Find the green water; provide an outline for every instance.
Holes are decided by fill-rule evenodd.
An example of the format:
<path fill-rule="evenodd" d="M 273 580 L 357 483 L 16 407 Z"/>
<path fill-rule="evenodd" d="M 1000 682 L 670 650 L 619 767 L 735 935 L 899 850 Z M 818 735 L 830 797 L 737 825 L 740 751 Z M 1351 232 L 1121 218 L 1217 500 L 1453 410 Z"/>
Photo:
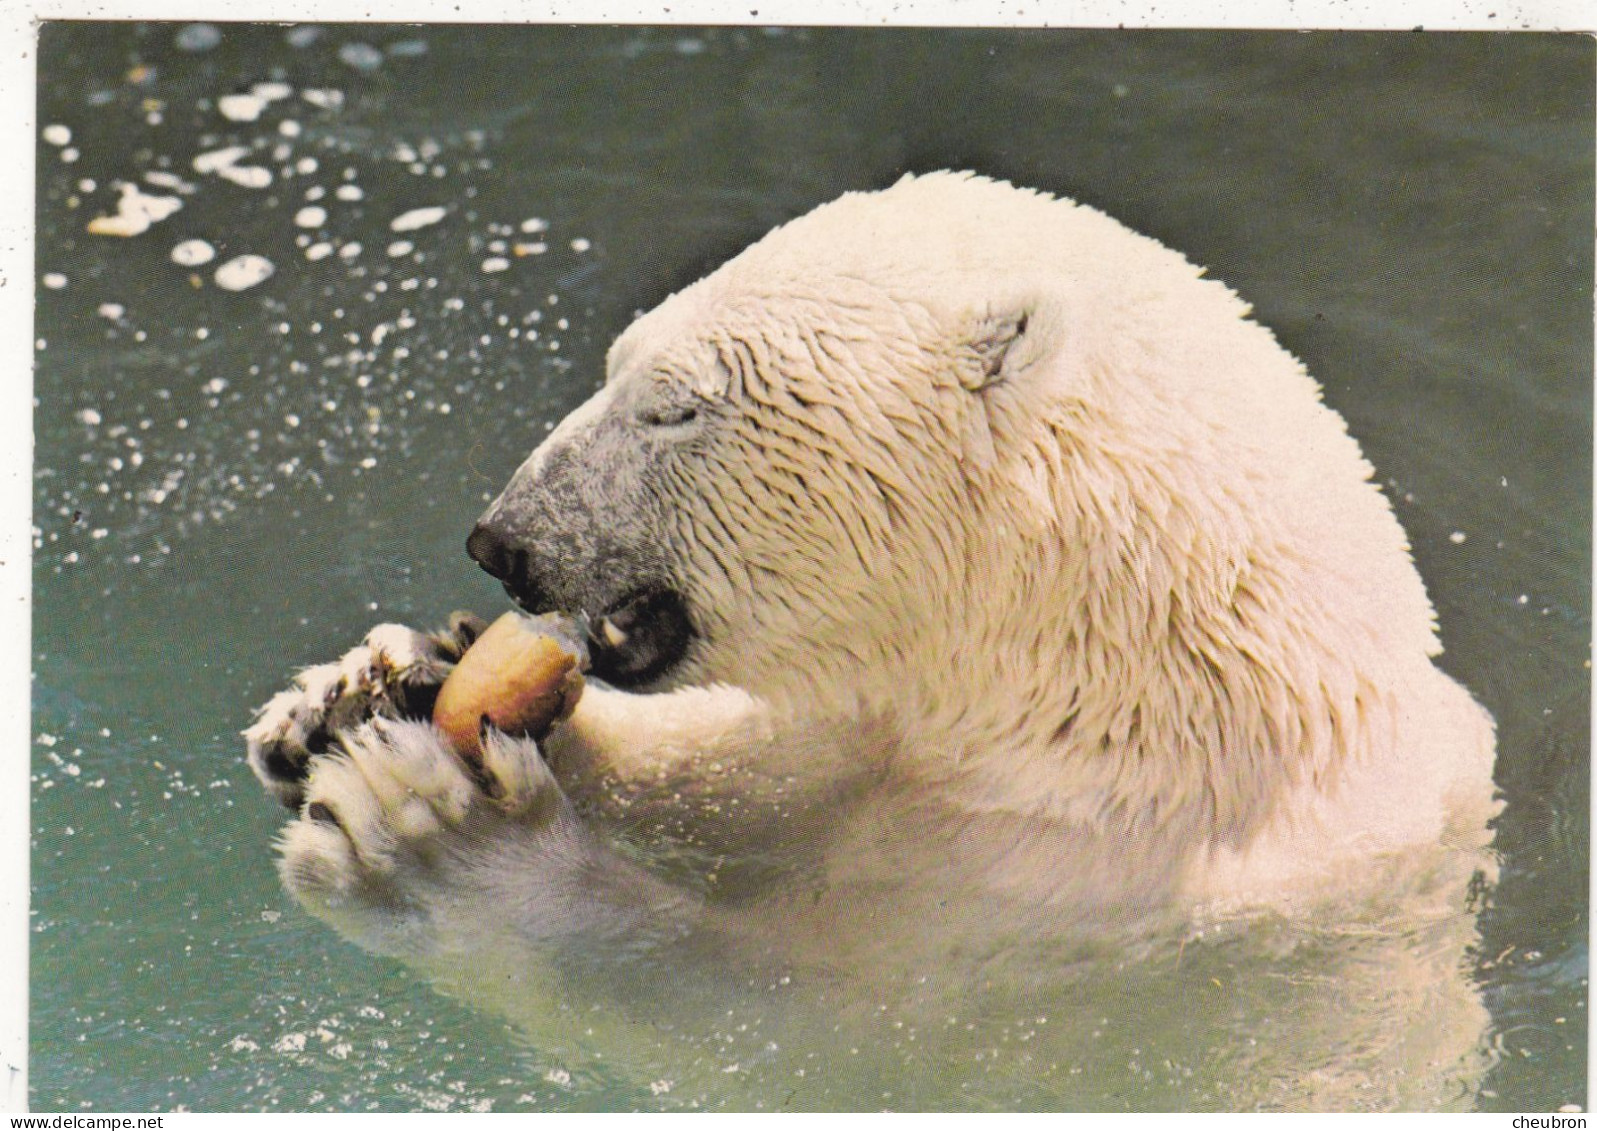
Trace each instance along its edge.
<path fill-rule="evenodd" d="M 1470 1102 L 1492 1110 L 1586 1104 L 1593 147 L 1592 42 L 1574 37 L 987 32 L 223 27 L 219 40 L 179 25 L 50 25 L 40 35 L 40 121 L 72 132 L 39 144 L 30 1078 L 36 1109 L 596 1109 L 666 1107 L 1224 1108 L 1273 1102 L 1265 1044 L 1293 1056 L 1281 1018 L 1311 1001 L 1286 990 L 1335 965 L 1336 940 L 1271 953 L 1241 931 L 1172 953 L 1104 960 L 1091 979 L 1028 993 L 971 985 L 947 1019 L 840 1001 L 849 1041 L 774 1021 L 785 1000 L 824 989 L 728 986 L 725 1026 L 687 1037 L 696 1067 L 676 1077 L 641 1045 L 548 1040 L 346 944 L 286 900 L 272 871 L 270 842 L 282 818 L 243 767 L 237 732 L 296 665 L 336 654 L 379 619 L 433 623 L 455 606 L 497 611 L 504 598 L 462 553 L 469 522 L 540 437 L 596 385 L 606 343 L 630 318 L 776 224 L 850 188 L 885 186 L 905 170 L 965 166 L 1088 201 L 1185 252 L 1239 290 L 1317 376 L 1389 486 L 1439 611 L 1448 667 L 1498 719 L 1502 875 L 1479 916 L 1481 940 L 1464 974 L 1489 1012 L 1489 1071 Z M 183 202 L 180 211 L 131 239 L 86 234 L 87 222 L 115 210 L 119 180 Z M 257 189 L 192 170 L 193 156 L 238 144 L 273 183 Z M 236 294 L 212 285 L 215 264 L 247 252 L 273 261 L 273 276 Z M 217 100 L 271 80 L 292 89 L 250 121 L 225 118 Z M 200 268 L 172 263 L 174 245 L 203 237 L 220 253 Z M 391 217 L 432 205 L 450 209 L 438 224 L 396 234 Z M 295 224 L 307 204 L 327 210 L 319 228 Z"/>

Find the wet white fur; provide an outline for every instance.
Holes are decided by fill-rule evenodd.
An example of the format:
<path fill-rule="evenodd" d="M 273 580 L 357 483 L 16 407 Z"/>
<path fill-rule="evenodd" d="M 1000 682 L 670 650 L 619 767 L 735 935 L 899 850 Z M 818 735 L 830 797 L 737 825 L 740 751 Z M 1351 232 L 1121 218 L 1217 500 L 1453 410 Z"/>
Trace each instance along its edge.
<path fill-rule="evenodd" d="M 575 430 L 642 381 L 687 380 L 708 400 L 734 398 L 744 426 L 741 445 L 717 450 L 721 478 L 687 484 L 676 499 L 713 646 L 693 678 L 738 685 L 759 701 L 777 732 L 823 717 L 885 718 L 896 740 L 893 771 L 958 810 L 1149 843 L 1188 895 L 1289 900 L 1300 886 L 1346 882 L 1348 860 L 1452 837 L 1479 844 L 1490 807 L 1491 720 L 1431 659 L 1440 651 L 1431 607 L 1394 514 L 1340 417 L 1322 404 L 1319 388 L 1232 292 L 1172 251 L 1087 207 L 967 175 L 941 174 L 905 180 L 884 193 L 852 194 L 787 225 L 634 324 L 612 348 L 610 385 L 568 425 Z M 685 701 L 680 715 L 658 702 L 625 742 L 597 741 L 644 772 L 659 758 L 647 734 L 690 726 L 702 707 Z M 1026 327 L 990 378 L 972 347 L 1024 315 Z M 1046 894 L 1046 869 L 1026 879 Z"/>
<path fill-rule="evenodd" d="M 550 437 L 564 443 L 652 382 L 682 382 L 731 419 L 696 478 L 671 483 L 678 545 L 705 640 L 676 690 L 645 697 L 594 687 L 549 747 L 562 782 L 605 803 L 630 797 L 734 800 L 777 782 L 785 798 L 818 794 L 840 774 L 862 773 L 881 784 L 873 799 L 839 811 L 825 841 L 850 862 L 835 874 L 895 874 L 903 887 L 976 880 L 1042 908 L 1060 901 L 1114 902 L 1126 893 L 1199 902 L 1279 904 L 1358 885 L 1359 862 L 1425 845 L 1480 846 L 1491 803 L 1492 723 L 1432 659 L 1439 651 L 1432 610 L 1393 512 L 1340 418 L 1321 403 L 1319 388 L 1233 293 L 1170 250 L 1085 206 L 966 175 L 938 174 L 843 198 L 785 226 L 632 325 L 612 348 L 608 386 Z M 310 794 L 335 800 L 357 849 L 305 821 L 288 834 L 286 876 L 320 892 L 348 889 L 356 872 L 394 873 L 395 844 L 435 826 L 470 830 L 471 784 L 429 763 L 449 758 L 424 730 L 363 732 L 342 768 L 319 767 Z M 515 807 L 539 786 L 530 744 L 509 744 L 494 755 Z M 573 827 L 561 826 L 551 862 L 586 852 Z M 927 832 L 924 854 L 893 829 L 895 820 Z"/>

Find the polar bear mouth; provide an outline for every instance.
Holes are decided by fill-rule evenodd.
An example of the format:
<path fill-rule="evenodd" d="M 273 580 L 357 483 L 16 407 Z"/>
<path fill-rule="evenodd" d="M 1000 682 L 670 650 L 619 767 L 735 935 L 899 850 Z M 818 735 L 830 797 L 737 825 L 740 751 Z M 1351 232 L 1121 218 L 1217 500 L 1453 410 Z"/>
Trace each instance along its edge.
<path fill-rule="evenodd" d="M 581 618 L 587 626 L 591 674 L 612 685 L 633 688 L 661 678 L 685 658 L 696 633 L 684 597 L 669 585 L 637 578 L 618 586 L 583 584 L 580 576 L 565 578 L 566 583 L 555 590 L 531 569 L 528 550 L 514 546 L 496 527 L 479 522 L 467 543 L 468 553 L 491 575 L 500 580 L 505 593 L 520 607 L 533 615 L 559 611 Z M 604 590 L 621 589 L 622 596 L 610 600 Z"/>
<path fill-rule="evenodd" d="M 630 594 L 596 616 L 589 616 L 589 645 L 592 675 L 616 686 L 632 687 L 648 683 L 663 676 L 685 657 L 693 632 L 684 601 L 673 589 L 652 588 Z"/>
<path fill-rule="evenodd" d="M 597 615 L 584 611 L 581 616 L 586 625 L 590 675 L 616 687 L 632 689 L 663 677 L 684 659 L 695 633 L 683 599 L 672 590 L 652 590 L 633 594 Z M 539 615 L 552 611 L 548 606 L 526 600 L 508 581 L 502 586 L 517 606 L 530 614 Z"/>

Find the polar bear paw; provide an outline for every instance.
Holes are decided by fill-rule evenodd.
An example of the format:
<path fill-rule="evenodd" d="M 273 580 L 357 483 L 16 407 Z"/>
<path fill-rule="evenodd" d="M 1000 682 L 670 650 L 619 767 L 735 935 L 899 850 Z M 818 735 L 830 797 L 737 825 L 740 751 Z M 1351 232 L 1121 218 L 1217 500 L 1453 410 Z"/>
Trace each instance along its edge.
<path fill-rule="evenodd" d="M 576 817 L 533 741 L 489 731 L 484 735 L 482 767 L 470 767 L 456 756 L 437 730 L 425 722 L 378 717 L 339 737 L 336 750 L 312 759 L 299 817 L 281 834 L 279 870 L 288 889 L 314 909 L 360 911 L 378 907 L 396 911 L 435 905 L 439 894 L 460 890 L 462 875 L 495 875 L 484 856 L 520 850 L 536 855 L 535 842 L 569 838 L 575 834 Z"/>
<path fill-rule="evenodd" d="M 314 760 L 334 749 L 337 737 L 375 718 L 429 718 L 439 688 L 450 670 L 485 627 L 485 622 L 472 614 L 456 612 L 445 629 L 429 634 L 392 623 L 375 626 L 361 643 L 336 662 L 309 667 L 298 674 L 291 685 L 260 708 L 255 723 L 244 732 L 250 766 L 269 791 L 285 806 L 298 809 L 303 803 Z"/>
<path fill-rule="evenodd" d="M 551 772 L 536 741 L 484 728 L 479 757 L 462 758 L 429 719 L 441 684 L 486 626 L 477 617 L 456 613 L 445 630 L 430 634 L 391 624 L 379 626 L 339 661 L 302 670 L 290 687 L 267 703 L 245 735 L 250 765 L 271 793 L 297 813 L 280 835 L 278 869 L 285 886 L 305 907 L 373 950 L 414 954 L 442 944 L 483 924 L 502 925 L 507 906 L 526 910 L 527 933 L 562 931 L 593 918 L 571 894 L 585 889 L 578 879 L 604 875 L 603 859 Z"/>

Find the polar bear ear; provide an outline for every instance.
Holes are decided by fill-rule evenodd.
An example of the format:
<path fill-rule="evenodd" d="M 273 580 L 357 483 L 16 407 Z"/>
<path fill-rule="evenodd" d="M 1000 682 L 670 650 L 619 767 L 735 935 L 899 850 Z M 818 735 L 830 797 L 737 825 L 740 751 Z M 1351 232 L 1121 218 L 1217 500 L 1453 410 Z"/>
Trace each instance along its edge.
<path fill-rule="evenodd" d="M 971 391 L 979 391 L 1005 379 L 1014 367 L 1011 361 L 1013 348 L 1025 335 L 1030 318 L 1029 310 L 1002 314 L 988 314 L 977 322 L 967 343 L 971 360 L 961 368 L 960 379 L 962 386 Z"/>

